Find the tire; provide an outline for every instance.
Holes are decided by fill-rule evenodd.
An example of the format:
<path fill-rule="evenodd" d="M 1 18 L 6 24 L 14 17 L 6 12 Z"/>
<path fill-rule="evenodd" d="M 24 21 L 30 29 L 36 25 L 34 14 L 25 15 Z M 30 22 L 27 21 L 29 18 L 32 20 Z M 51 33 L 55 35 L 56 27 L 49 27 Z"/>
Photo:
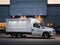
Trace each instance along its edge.
<path fill-rule="evenodd" d="M 25 38 L 26 36 L 22 34 L 20 34 L 20 38 Z"/>
<path fill-rule="evenodd" d="M 10 34 L 12 38 L 22 38 L 27 37 L 25 35 L 18 33 L 12 33 Z"/>
<path fill-rule="evenodd" d="M 18 38 L 22 38 L 22 34 L 16 33 L 15 37 Z"/>
<path fill-rule="evenodd" d="M 19 34 L 19 37 L 22 38 L 22 34 Z"/>
<path fill-rule="evenodd" d="M 12 38 L 21 38 L 22 36 L 22 34 L 17 33 L 13 33 L 11 34 L 10 34 Z"/>
<path fill-rule="evenodd" d="M 15 38 L 15 33 L 11 33 L 13 34 L 10 34 L 12 38 Z"/>
<path fill-rule="evenodd" d="M 50 36 L 48 32 L 44 32 L 43 34 L 43 38 L 47 39 L 51 37 Z"/>
<path fill-rule="evenodd" d="M 23 35 L 22 33 L 22 38 L 25 38 L 26 36 L 27 35 Z"/>
<path fill-rule="evenodd" d="M 18 34 L 16 32 L 15 37 L 16 38 L 18 38 Z"/>

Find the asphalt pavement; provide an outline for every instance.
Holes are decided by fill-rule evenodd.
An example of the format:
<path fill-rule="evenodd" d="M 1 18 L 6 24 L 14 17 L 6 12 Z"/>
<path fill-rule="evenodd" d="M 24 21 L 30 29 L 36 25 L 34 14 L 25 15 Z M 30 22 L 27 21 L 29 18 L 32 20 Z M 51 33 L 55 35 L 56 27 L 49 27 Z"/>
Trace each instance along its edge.
<path fill-rule="evenodd" d="M 40 37 L 32 37 L 20 38 L 11 38 L 11 36 L 10 35 L 0 34 L 0 45 L 60 45 L 60 35 L 56 35 L 56 38 L 54 39 L 44 39 Z"/>

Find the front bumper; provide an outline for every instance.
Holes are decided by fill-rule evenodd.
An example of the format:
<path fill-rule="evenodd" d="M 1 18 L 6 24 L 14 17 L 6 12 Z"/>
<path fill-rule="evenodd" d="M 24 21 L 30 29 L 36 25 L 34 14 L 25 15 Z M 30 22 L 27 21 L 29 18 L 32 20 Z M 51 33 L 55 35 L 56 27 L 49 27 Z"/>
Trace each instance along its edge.
<path fill-rule="evenodd" d="M 50 35 L 51 38 L 55 38 L 56 36 L 56 32 L 53 32 L 53 35 Z"/>

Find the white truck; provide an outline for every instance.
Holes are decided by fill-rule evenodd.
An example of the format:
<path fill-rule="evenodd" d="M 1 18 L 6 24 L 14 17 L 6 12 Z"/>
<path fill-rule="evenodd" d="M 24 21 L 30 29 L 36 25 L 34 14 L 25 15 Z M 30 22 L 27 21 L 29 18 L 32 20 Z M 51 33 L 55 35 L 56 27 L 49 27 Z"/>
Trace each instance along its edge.
<path fill-rule="evenodd" d="M 27 35 L 28 34 L 32 35 L 33 36 L 43 36 L 41 37 L 48 39 L 46 38 L 55 37 L 55 33 L 56 35 L 55 30 L 54 28 L 47 27 L 43 25 L 44 24 L 39 21 L 39 20 L 32 18 L 25 18 L 27 19 L 15 18 L 13 19 L 9 18 L 11 19 L 6 19 L 6 33 L 11 35 L 13 37 L 23 37 Z"/>

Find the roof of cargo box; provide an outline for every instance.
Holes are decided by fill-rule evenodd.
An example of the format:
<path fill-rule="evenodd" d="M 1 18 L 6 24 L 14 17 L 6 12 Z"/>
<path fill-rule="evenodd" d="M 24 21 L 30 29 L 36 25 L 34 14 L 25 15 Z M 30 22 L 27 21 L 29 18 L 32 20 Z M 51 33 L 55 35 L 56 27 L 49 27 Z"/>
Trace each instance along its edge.
<path fill-rule="evenodd" d="M 31 21 L 31 23 L 42 23 L 38 20 L 33 18 L 29 18 Z"/>
<path fill-rule="evenodd" d="M 47 4 L 46 0 L 11 0 L 10 3 L 10 15 L 47 15 L 47 9 L 46 2 Z"/>

